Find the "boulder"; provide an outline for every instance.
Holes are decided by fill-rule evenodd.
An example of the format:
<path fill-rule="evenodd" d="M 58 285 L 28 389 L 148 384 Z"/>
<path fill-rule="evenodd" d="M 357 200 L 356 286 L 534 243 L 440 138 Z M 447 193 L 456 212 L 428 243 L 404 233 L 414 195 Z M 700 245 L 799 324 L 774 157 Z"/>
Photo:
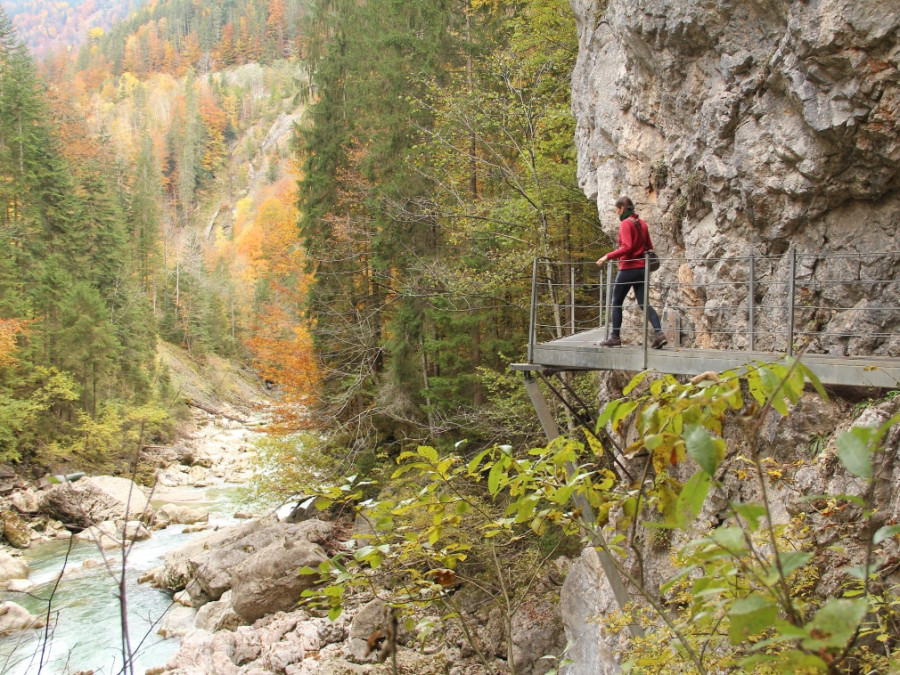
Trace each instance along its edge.
<path fill-rule="evenodd" d="M 23 559 L 14 557 L 4 551 L 0 551 L 0 588 L 6 587 L 9 581 L 16 579 L 27 579 L 29 575 L 29 569 L 28 565 Z"/>
<path fill-rule="evenodd" d="M 178 487 L 187 485 L 191 482 L 189 476 L 187 467 L 175 466 L 166 469 L 157 473 L 156 478 L 156 484 L 165 487 Z"/>
<path fill-rule="evenodd" d="M 292 609 L 300 599 L 302 591 L 314 585 L 316 579 L 315 575 L 300 575 L 299 570 L 304 567 L 314 568 L 329 559 L 320 545 L 312 542 L 283 536 L 249 557 L 234 568 L 232 578 L 232 605 L 236 613 L 249 623 L 271 613 Z"/>
<path fill-rule="evenodd" d="M 0 525 L 2 525 L 5 539 L 11 545 L 17 548 L 27 548 L 31 545 L 32 533 L 30 527 L 21 517 L 11 510 L 0 511 Z"/>
<path fill-rule="evenodd" d="M 0 602 L 0 635 L 8 635 L 15 632 L 44 627 L 46 623 L 45 617 L 32 615 L 23 607 L 11 601 Z"/>
<path fill-rule="evenodd" d="M 389 606 L 380 600 L 375 599 L 363 606 L 354 616 L 350 625 L 348 651 L 352 659 L 357 662 L 374 661 L 378 655 L 369 648 L 369 638 L 379 632 L 384 632 L 388 629 L 391 619 Z"/>
<path fill-rule="evenodd" d="M 37 492 L 30 488 L 22 490 L 17 490 L 10 495 L 9 499 L 11 506 L 20 513 L 32 514 L 40 510 L 41 501 Z"/>
<path fill-rule="evenodd" d="M 26 593 L 32 590 L 36 585 L 28 579 L 12 579 L 7 582 L 7 591 L 15 593 Z"/>
<path fill-rule="evenodd" d="M 0 494 L 6 495 L 12 492 L 16 487 L 18 480 L 13 470 L 8 466 L 0 466 Z"/>
<path fill-rule="evenodd" d="M 60 521 L 84 528 L 109 520 L 139 520 L 149 521 L 153 516 L 148 499 L 141 487 L 126 478 L 101 476 L 82 479 L 75 483 L 65 483 L 56 485 L 44 493 L 41 510 Z"/>
<path fill-rule="evenodd" d="M 280 539 L 295 541 L 325 542 L 333 530 L 333 525 L 316 520 L 297 525 L 281 524 L 271 517 L 251 521 L 197 538 L 183 547 L 167 553 L 165 557 L 165 569 L 158 579 L 158 585 L 175 590 L 186 588 L 190 594 L 193 606 L 198 608 L 210 601 L 217 600 L 228 590 L 232 588 L 232 578 L 240 564 L 246 559 Z"/>
<path fill-rule="evenodd" d="M 527 602 L 518 609 L 512 619 L 511 634 L 517 675 L 543 675 L 556 666 L 557 661 L 551 658 L 543 658 L 549 655 L 561 657 L 566 645 L 565 633 L 559 617 L 558 606 L 546 602 Z"/>
<path fill-rule="evenodd" d="M 209 521 L 209 512 L 202 508 L 193 508 L 169 503 L 164 505 L 157 510 L 155 525 L 159 527 L 164 527 L 169 524 L 189 524 L 204 523 Z"/>
<path fill-rule="evenodd" d="M 158 628 L 157 634 L 166 639 L 174 639 L 181 638 L 188 634 L 193 628 L 195 612 L 193 609 L 181 606 L 174 606 L 166 614 L 159 629 Z"/>
<path fill-rule="evenodd" d="M 233 609 L 231 602 L 231 591 L 227 591 L 218 601 L 210 602 L 204 605 L 198 610 L 194 623 L 195 628 L 213 633 L 222 630 L 232 630 L 242 624 L 242 620 Z"/>
<path fill-rule="evenodd" d="M 140 541 L 150 538 L 151 534 L 144 524 L 138 521 L 133 521 L 126 523 L 110 521 L 105 521 L 94 526 L 90 527 L 75 535 L 77 541 L 93 542 L 102 549 L 110 549 L 122 547 L 123 540 L 130 541 Z"/>

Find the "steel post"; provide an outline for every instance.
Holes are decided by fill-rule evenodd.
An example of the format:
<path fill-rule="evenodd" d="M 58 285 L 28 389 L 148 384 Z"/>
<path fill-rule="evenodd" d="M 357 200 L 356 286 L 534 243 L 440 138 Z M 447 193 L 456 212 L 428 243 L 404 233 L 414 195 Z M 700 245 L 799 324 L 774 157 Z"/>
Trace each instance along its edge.
<path fill-rule="evenodd" d="M 648 355 L 649 347 L 648 343 L 649 323 L 649 298 L 650 276 L 650 264 L 649 253 L 645 252 L 645 269 L 644 273 L 643 306 L 643 369 L 646 370 L 648 366 Z"/>
<path fill-rule="evenodd" d="M 575 335 L 576 331 L 576 321 L 575 317 L 576 311 L 575 271 L 575 264 L 570 262 L 570 335 Z"/>
<path fill-rule="evenodd" d="M 606 320 L 606 338 L 610 338 L 610 328 L 612 320 L 612 297 L 614 281 L 613 280 L 613 271 L 612 264 L 608 262 L 607 265 L 607 283 L 606 294 L 607 300 L 606 307 L 607 311 Z"/>
<path fill-rule="evenodd" d="M 533 262 L 533 271 L 530 316 L 529 334 L 528 347 L 527 351 L 528 355 L 528 362 L 531 363 L 533 359 L 534 346 L 536 342 L 536 335 L 537 305 L 538 261 L 536 257 Z"/>

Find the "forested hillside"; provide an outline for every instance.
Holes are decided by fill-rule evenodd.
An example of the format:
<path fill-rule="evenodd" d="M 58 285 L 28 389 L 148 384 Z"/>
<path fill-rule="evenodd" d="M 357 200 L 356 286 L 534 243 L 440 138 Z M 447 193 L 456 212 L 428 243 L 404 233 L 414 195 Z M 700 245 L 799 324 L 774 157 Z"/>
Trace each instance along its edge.
<path fill-rule="evenodd" d="M 195 55 L 181 49 L 200 39 L 220 45 L 231 24 L 260 27 L 247 18 L 257 16 L 265 34 L 269 4 L 235 3 L 208 28 L 209 8 L 174 2 L 152 4 L 131 23 L 104 36 L 97 32 L 76 61 L 61 52 L 37 66 L 4 16 L 0 90 L 5 209 L 3 234 L 3 410 L 0 419 L 3 458 L 38 466 L 100 467 L 126 448 L 126 437 L 164 435 L 179 398 L 155 363 L 157 336 L 187 348 L 197 359 L 210 352 L 246 360 L 256 359 L 263 373 L 271 375 L 288 364 L 297 375 L 312 372 L 309 349 L 295 347 L 306 338 L 299 326 L 303 265 L 296 239 L 296 182 L 288 141 L 307 86 L 296 59 L 280 58 L 290 51 L 286 30 L 271 30 L 278 58 L 244 54 L 236 51 L 230 69 L 210 70 L 210 51 Z M 160 26 L 159 35 L 175 60 L 131 71 L 133 48 Z M 304 392 L 315 377 L 304 377 Z"/>
<path fill-rule="evenodd" d="M 49 103 L 43 95 L 30 58 L 6 17 L 0 17 L 0 140 L 3 212 L 0 234 L 0 294 L 3 316 L 3 365 L 0 382 L 0 454 L 6 461 L 27 458 L 51 462 L 65 440 L 68 452 L 81 454 L 86 461 L 97 460 L 94 453 L 105 452 L 107 416 L 127 425 L 139 417 L 151 429 L 156 413 L 143 407 L 152 404 L 163 387 L 153 367 L 155 330 L 146 277 L 140 277 L 140 268 L 154 254 L 155 245 L 132 235 L 127 224 L 133 220 L 135 204 L 116 177 L 115 166 L 94 147 L 87 147 L 75 163 L 57 133 Z"/>
<path fill-rule="evenodd" d="M 4 0 L 0 5 L 12 20 L 19 34 L 34 55 L 39 57 L 62 50 L 76 48 L 85 41 L 89 33 L 102 34 L 103 30 L 126 18 L 131 12 L 143 4 L 142 0 Z"/>
<path fill-rule="evenodd" d="M 325 399 L 334 418 L 348 424 L 350 445 L 369 448 L 387 440 L 472 437 L 511 439 L 528 430 L 510 407 L 523 392 L 507 373 L 509 362 L 525 355 L 532 258 L 579 259 L 599 254 L 604 242 L 594 208 L 577 187 L 568 80 L 578 50 L 574 22 L 566 1 L 411 3 L 320 0 L 311 4 L 305 22 L 313 83 L 317 94 L 297 146 L 304 161 L 300 189 L 302 239 L 315 273 L 308 303 L 316 350 L 325 368 Z"/>

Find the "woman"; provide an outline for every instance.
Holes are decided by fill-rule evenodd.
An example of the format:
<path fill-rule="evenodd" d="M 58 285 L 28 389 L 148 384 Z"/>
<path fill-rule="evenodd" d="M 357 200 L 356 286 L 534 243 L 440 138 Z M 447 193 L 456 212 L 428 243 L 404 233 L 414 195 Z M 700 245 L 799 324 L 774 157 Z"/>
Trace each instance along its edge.
<path fill-rule="evenodd" d="M 597 265 L 603 266 L 608 260 L 619 259 L 619 269 L 615 282 L 612 299 L 612 331 L 610 337 L 600 346 L 612 347 L 621 346 L 620 332 L 623 315 L 622 307 L 629 290 L 633 288 L 639 306 L 643 309 L 644 295 L 645 262 L 644 255 L 646 250 L 653 249 L 647 224 L 634 211 L 634 204 L 629 197 L 623 196 L 616 201 L 615 205 L 620 221 L 618 241 L 620 247 L 597 260 Z M 655 336 L 651 346 L 657 349 L 661 348 L 668 342 L 662 331 L 658 313 L 649 305 L 647 309 L 649 320 L 655 331 Z"/>

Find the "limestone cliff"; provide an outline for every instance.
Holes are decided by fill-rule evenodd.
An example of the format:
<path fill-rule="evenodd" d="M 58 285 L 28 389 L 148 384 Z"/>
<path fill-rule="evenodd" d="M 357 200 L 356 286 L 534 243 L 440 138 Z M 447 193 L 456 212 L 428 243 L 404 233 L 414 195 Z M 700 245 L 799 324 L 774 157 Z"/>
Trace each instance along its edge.
<path fill-rule="evenodd" d="M 578 22 L 580 53 L 573 77 L 573 110 L 576 117 L 580 183 L 586 195 L 595 200 L 607 231 L 615 228 L 613 201 L 627 193 L 654 228 L 655 246 L 663 256 L 703 259 L 753 254 L 778 256 L 792 245 L 801 253 L 900 251 L 900 69 L 900 5 L 894 0 L 588 0 L 570 0 Z M 887 257 L 879 271 L 896 277 L 898 258 Z M 883 353 L 897 353 L 896 339 L 873 347 Z M 897 283 L 884 290 L 897 307 Z M 880 329 L 899 333 L 896 316 Z M 857 303 L 873 290 L 860 289 L 858 296 L 841 299 Z M 808 269 L 809 278 L 825 274 L 825 269 Z"/>

